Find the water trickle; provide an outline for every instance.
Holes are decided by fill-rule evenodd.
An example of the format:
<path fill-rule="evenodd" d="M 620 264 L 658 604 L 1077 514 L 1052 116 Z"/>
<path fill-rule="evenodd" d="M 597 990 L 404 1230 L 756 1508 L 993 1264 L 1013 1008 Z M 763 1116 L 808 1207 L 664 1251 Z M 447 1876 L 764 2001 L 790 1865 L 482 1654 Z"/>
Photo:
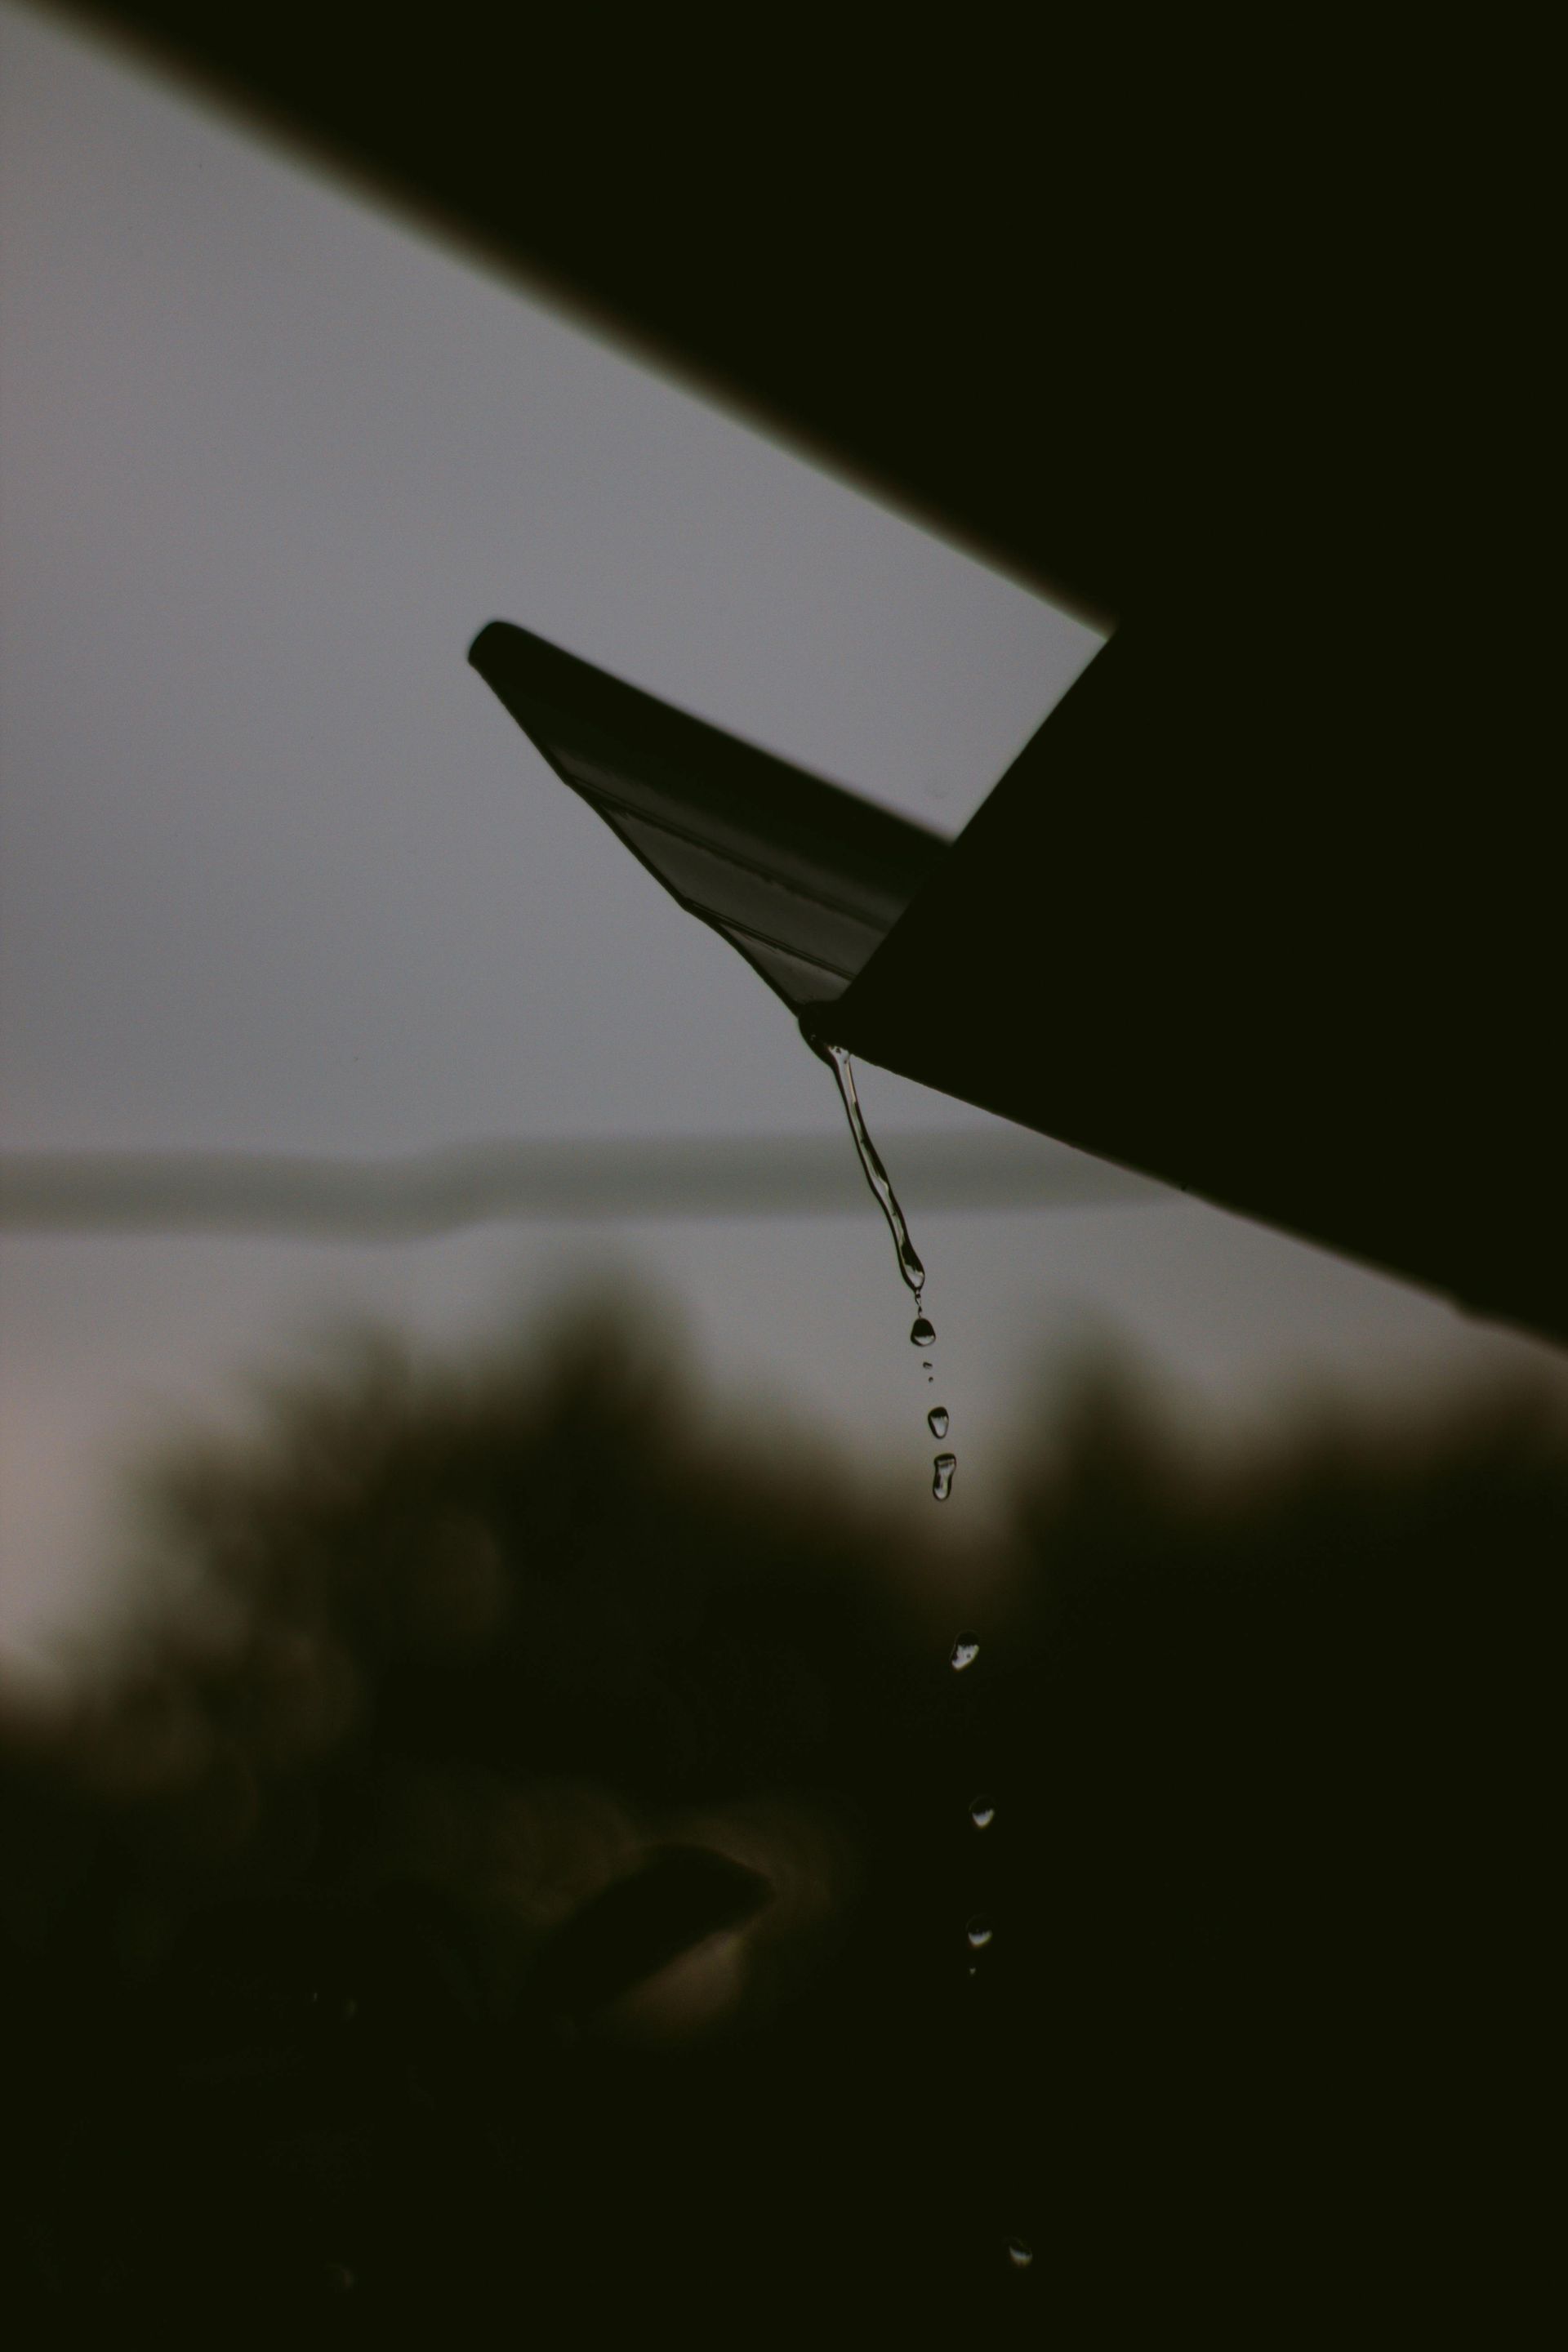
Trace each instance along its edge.
<path fill-rule="evenodd" d="M 926 1279 L 923 1265 L 915 1251 L 896 1195 L 867 1129 L 858 1102 L 849 1053 L 842 1046 L 821 1045 L 811 1039 L 815 1049 L 834 1069 L 860 1162 L 868 1184 L 882 1209 L 896 1246 L 901 1276 L 919 1301 Z M 924 1336 L 915 1343 L 926 1345 L 935 1334 L 924 1324 Z M 922 1328 L 923 1318 L 917 1321 L 916 1330 Z"/>
<path fill-rule="evenodd" d="M 814 1051 L 833 1068 L 863 1172 L 883 1213 L 895 1244 L 901 1277 L 913 1295 L 916 1311 L 909 1331 L 910 1344 L 921 1352 L 921 1368 L 929 1385 L 934 1386 L 933 1360 L 922 1352 L 934 1345 L 937 1331 L 923 1309 L 924 1267 L 915 1251 L 897 1197 L 869 1136 L 858 1101 L 850 1054 L 846 1048 L 819 1042 L 803 1025 Z M 951 1496 L 957 1458 L 952 1452 L 941 1452 L 933 1457 L 931 1493 L 942 1503 Z M 950 1651 L 950 1666 L 954 1673 L 966 1671 L 979 1655 L 980 1643 L 971 1636 L 960 1636 Z M 968 1948 L 976 1956 L 993 1942 L 994 1930 L 989 1921 L 977 1914 L 969 1919 L 965 1931 Z M 926 1415 L 929 1433 L 940 1444 L 948 1435 L 952 1419 L 945 1404 L 933 1402 Z M 977 1831 L 988 1829 L 995 1815 L 991 1800 L 977 1796 L 970 1802 L 970 1819 Z M 1027 2267 L 1034 2256 L 1021 2240 L 1009 2241 L 1009 2258 L 1017 2268 Z M 965 1970 L 968 1981 L 975 1980 L 980 1970 L 973 1959 Z"/>

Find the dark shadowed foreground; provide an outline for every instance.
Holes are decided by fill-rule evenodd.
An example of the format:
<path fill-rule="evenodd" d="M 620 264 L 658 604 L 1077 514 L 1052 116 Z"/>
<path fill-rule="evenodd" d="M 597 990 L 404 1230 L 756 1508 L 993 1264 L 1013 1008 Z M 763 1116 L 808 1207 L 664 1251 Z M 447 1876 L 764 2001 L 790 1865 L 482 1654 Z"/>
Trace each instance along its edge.
<path fill-rule="evenodd" d="M 1558 1854 L 1551 1762 L 1568 1478 L 1560 1419 L 1530 1393 L 1492 1394 L 1399 1432 L 1305 1431 L 1264 1470 L 1200 1475 L 1112 1379 L 1039 1407 L 1039 1454 L 1016 1465 L 1020 1581 L 933 1626 L 905 1528 L 761 1446 L 715 1437 L 637 1328 L 584 1316 L 529 1353 L 437 1375 L 379 1349 L 274 1400 L 268 1434 L 247 1450 L 188 1449 L 149 1475 L 151 1523 L 189 1579 L 136 1655 L 64 1720 L 3 1719 L 7 2305 L 214 2343 L 321 2325 L 364 2340 L 575 2343 L 934 2340 L 1348 2342 L 1524 2341 L 1542 2272 L 1556 2109 L 1545 2054 L 1558 1999 L 1544 1940 Z M 967 1672 L 945 1663 L 957 1633 L 981 1641 Z"/>

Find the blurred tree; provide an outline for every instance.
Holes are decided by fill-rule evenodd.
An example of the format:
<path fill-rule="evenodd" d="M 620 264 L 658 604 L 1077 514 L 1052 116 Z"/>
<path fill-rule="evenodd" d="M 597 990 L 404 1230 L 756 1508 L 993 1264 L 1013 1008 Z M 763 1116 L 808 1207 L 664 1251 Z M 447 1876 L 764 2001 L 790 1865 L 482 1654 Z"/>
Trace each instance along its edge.
<path fill-rule="evenodd" d="M 384 1341 L 272 1393 L 267 1433 L 250 1446 L 174 1451 L 145 1486 L 188 1593 L 52 1731 L 0 1720 L 13 2294 L 227 2335 L 241 2317 L 357 2312 L 374 2334 L 417 2318 L 462 2341 L 491 2315 L 586 2342 L 662 2319 L 703 2340 L 899 2326 L 1138 2343 L 1177 2324 L 1248 2345 L 1321 2326 L 1379 2340 L 1468 2308 L 1494 2335 L 1531 2293 L 1551 1979 L 1545 1961 L 1556 1595 L 1568 1531 L 1568 1468 L 1560 1425 L 1530 1394 L 1474 1398 L 1405 1434 L 1310 1430 L 1246 1477 L 1198 1472 L 1115 1372 L 1061 1393 L 1016 1475 L 1021 1586 L 975 1613 L 981 1657 L 957 1676 L 900 1580 L 907 1529 L 838 1482 L 710 1432 L 646 1329 L 593 1310 L 502 1360 L 422 1371 Z"/>

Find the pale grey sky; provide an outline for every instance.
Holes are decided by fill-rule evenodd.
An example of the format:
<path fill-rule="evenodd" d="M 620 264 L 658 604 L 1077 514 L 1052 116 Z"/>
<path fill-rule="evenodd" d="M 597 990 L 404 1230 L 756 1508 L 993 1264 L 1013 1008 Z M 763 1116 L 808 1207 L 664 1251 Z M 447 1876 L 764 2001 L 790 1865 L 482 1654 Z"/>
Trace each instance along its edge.
<path fill-rule="evenodd" d="M 1097 647 L 1081 625 L 251 135 L 123 56 L 49 18 L 0 4 L 0 1140 L 7 1150 L 96 1147 L 386 1153 L 495 1137 L 835 1133 L 841 1117 L 829 1076 L 729 947 L 683 914 L 537 760 L 463 657 L 482 623 L 507 617 L 837 782 L 955 831 Z M 102 1588 L 113 1465 L 138 1433 L 224 1395 L 229 1376 L 338 1309 L 384 1311 L 454 1341 L 585 1272 L 619 1268 L 658 1286 L 703 1371 L 730 1397 L 764 1396 L 916 1495 L 928 1454 L 891 1254 L 868 1200 L 860 1217 L 483 1230 L 412 1245 L 8 1235 L 1 1244 L 0 1656 L 35 1646 Z M 984 1215 L 930 1213 L 911 1196 L 962 1469 L 942 1537 L 962 1557 L 1030 1359 L 1078 1331 L 1110 1325 L 1189 1389 L 1217 1433 L 1251 1431 L 1302 1383 L 1349 1399 L 1514 1361 L 1562 1361 L 1403 1288 L 1189 1202 Z M 900 1129 L 986 1126 L 982 1115 L 873 1071 L 862 1093 L 896 1177 Z"/>

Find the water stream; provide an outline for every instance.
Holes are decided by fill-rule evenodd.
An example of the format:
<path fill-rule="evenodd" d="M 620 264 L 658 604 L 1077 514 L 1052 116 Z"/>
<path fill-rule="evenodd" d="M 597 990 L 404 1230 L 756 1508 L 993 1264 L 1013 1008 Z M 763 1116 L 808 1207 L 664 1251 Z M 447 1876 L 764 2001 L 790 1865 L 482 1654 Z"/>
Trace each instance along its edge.
<path fill-rule="evenodd" d="M 922 1308 L 926 1270 L 913 1245 L 906 1220 L 885 1168 L 868 1130 L 858 1098 L 849 1050 L 812 1039 L 813 1049 L 833 1069 L 862 1170 L 886 1220 L 895 1245 L 900 1275 L 915 1297 L 916 1313 L 909 1333 L 911 1345 L 922 1349 L 933 1347 L 937 1332 Z M 931 1492 L 935 1500 L 945 1501 L 951 1496 L 956 1456 L 943 1452 L 933 1458 Z M 926 1416 L 932 1435 L 939 1441 L 946 1436 L 950 1420 L 946 1407 L 938 1406 Z M 921 1360 L 930 1384 L 934 1384 L 934 1371 L 930 1358 Z"/>
<path fill-rule="evenodd" d="M 808 1040 L 833 1069 L 864 1176 L 886 1220 L 896 1248 L 900 1276 L 914 1295 L 916 1312 L 909 1335 L 911 1344 L 923 1350 L 933 1348 L 937 1332 L 922 1308 L 926 1270 L 913 1245 L 900 1205 L 868 1130 L 858 1098 L 848 1049 Z M 994 1931 L 989 1917 L 978 1913 L 967 1921 L 964 1936 L 970 1958 L 966 1975 L 973 1979 L 978 1975 L 980 1957 L 992 1943 Z M 957 1456 L 944 1450 L 933 1457 L 931 1495 L 943 1503 L 951 1497 Z M 954 1641 L 948 1661 L 953 1672 L 966 1672 L 979 1656 L 979 1642 L 969 1634 Z M 977 1832 L 988 1830 L 995 1817 L 995 1805 L 989 1796 L 976 1796 L 968 1806 L 968 1818 Z M 925 1414 L 929 1433 L 939 1444 L 948 1436 L 952 1418 L 945 1404 L 933 1403 Z M 1016 2236 L 1006 2242 L 1007 2261 L 1016 2271 L 1025 2271 L 1033 2263 L 1033 2252 L 1026 2242 Z M 934 1385 L 934 1365 L 927 1355 L 921 1365 L 930 1385 Z"/>
<path fill-rule="evenodd" d="M 814 1048 L 834 1071 L 860 1162 L 868 1184 L 885 1215 L 895 1244 L 901 1276 L 915 1296 L 918 1309 L 926 1280 L 925 1270 L 912 1244 L 903 1214 L 879 1157 L 868 1132 L 858 1101 L 849 1051 L 840 1046 L 814 1044 Z M 916 1346 L 929 1346 L 935 1338 L 934 1329 L 918 1314 L 910 1337 Z"/>

